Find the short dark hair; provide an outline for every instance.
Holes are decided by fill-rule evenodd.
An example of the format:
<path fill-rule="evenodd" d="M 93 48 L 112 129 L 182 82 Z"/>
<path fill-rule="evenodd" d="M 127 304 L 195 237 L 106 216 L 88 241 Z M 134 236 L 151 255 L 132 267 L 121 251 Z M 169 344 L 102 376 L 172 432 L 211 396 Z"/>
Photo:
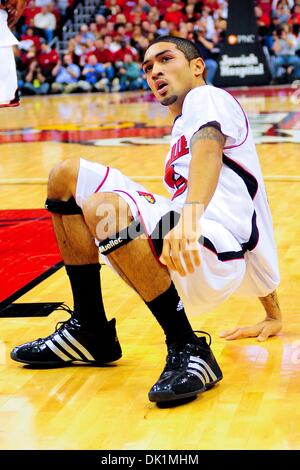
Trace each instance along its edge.
<path fill-rule="evenodd" d="M 147 49 L 153 45 L 157 43 L 163 42 L 167 42 L 174 43 L 179 50 L 183 53 L 188 62 L 194 59 L 198 58 L 202 58 L 201 54 L 195 44 L 191 41 L 187 39 L 179 37 L 168 35 L 163 36 L 159 36 L 151 41 Z M 205 68 L 202 75 L 205 82 L 206 82 L 207 72 L 206 68 Z"/>
<path fill-rule="evenodd" d="M 179 50 L 183 53 L 188 61 L 189 62 L 194 59 L 201 57 L 201 55 L 195 44 L 191 41 L 184 38 L 168 35 L 164 35 L 166 36 L 159 36 L 150 42 L 148 48 L 152 46 L 154 44 L 161 42 L 167 42 L 174 43 Z"/>

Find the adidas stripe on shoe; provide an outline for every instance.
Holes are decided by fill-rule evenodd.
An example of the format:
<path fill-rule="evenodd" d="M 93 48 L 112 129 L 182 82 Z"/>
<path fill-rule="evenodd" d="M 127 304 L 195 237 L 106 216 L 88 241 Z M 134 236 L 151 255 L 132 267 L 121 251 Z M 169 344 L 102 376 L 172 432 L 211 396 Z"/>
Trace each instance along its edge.
<path fill-rule="evenodd" d="M 121 347 L 117 337 L 115 325 L 115 319 L 110 320 L 102 331 L 97 332 L 84 329 L 80 323 L 73 317 L 67 321 L 62 322 L 61 326 L 53 333 L 45 338 L 40 338 L 34 341 L 15 347 L 11 353 L 11 358 L 16 361 L 32 365 L 51 366 L 51 367 L 69 365 L 74 362 L 78 362 L 96 364 L 105 364 L 119 359 L 122 355 Z"/>
<path fill-rule="evenodd" d="M 223 378 L 222 373 L 213 354 L 209 344 L 207 344 L 205 337 L 195 337 L 195 340 L 187 343 L 183 343 L 173 344 L 168 347 L 168 353 L 165 367 L 157 382 L 154 384 L 149 393 L 149 400 L 153 402 L 164 402 L 182 399 L 195 396 L 202 392 L 211 388 Z"/>

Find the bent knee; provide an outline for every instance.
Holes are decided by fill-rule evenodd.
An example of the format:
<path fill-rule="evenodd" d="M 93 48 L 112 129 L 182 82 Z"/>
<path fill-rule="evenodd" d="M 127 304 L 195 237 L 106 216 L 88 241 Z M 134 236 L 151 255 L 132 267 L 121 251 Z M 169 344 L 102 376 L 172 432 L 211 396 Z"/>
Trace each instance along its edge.
<path fill-rule="evenodd" d="M 66 200 L 75 195 L 76 189 L 77 178 L 79 170 L 79 158 L 72 159 L 67 159 L 63 161 L 56 164 L 50 172 L 48 179 L 48 197 L 56 199 Z"/>
<path fill-rule="evenodd" d="M 103 240 L 110 236 L 115 234 L 120 230 L 128 226 L 128 225 L 133 219 L 128 205 L 121 197 L 114 193 L 110 192 L 103 192 L 94 194 L 87 198 L 83 204 L 82 208 L 85 221 L 93 235 L 99 240 Z"/>

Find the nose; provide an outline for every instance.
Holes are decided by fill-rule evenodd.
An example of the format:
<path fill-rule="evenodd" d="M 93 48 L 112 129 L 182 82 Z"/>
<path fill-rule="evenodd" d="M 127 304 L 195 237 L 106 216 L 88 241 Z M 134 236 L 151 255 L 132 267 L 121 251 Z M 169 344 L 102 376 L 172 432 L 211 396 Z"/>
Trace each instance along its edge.
<path fill-rule="evenodd" d="M 151 77 L 154 81 L 157 77 L 158 79 L 158 76 L 162 75 L 162 72 L 160 70 L 160 64 L 156 62 L 153 65 L 151 73 Z"/>

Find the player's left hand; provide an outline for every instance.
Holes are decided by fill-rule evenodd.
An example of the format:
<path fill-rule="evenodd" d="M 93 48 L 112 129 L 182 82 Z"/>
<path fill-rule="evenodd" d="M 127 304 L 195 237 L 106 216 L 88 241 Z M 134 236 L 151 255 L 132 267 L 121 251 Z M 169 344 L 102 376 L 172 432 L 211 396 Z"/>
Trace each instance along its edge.
<path fill-rule="evenodd" d="M 253 337 L 257 337 L 257 340 L 261 342 L 266 340 L 270 337 L 276 335 L 282 328 L 282 321 L 279 319 L 268 318 L 263 321 L 251 326 L 234 328 L 234 329 L 222 332 L 219 336 L 227 340 L 233 340 L 237 339 Z"/>
<path fill-rule="evenodd" d="M 160 258 L 161 262 L 167 266 L 169 270 L 176 270 L 181 276 L 185 276 L 188 273 L 193 273 L 196 267 L 200 265 L 199 250 L 199 239 L 201 234 L 200 219 L 202 212 L 202 206 L 195 204 L 188 204 L 183 207 L 180 218 L 176 226 L 165 236 L 163 246 L 162 254 Z"/>

